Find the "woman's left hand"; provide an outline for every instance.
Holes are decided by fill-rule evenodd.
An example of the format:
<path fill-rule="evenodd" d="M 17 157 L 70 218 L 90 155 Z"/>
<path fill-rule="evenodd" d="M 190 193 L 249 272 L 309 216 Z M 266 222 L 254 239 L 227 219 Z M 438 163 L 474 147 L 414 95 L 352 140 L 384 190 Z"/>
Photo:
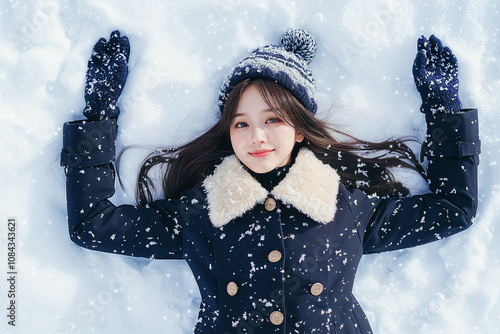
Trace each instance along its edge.
<path fill-rule="evenodd" d="M 458 71 L 458 63 L 457 59 L 448 47 L 444 47 L 438 38 L 432 35 L 428 41 L 425 36 L 420 37 L 417 44 L 418 50 L 413 66 L 413 74 L 416 86 L 422 98 L 422 104 L 420 110 L 425 114 L 431 114 L 437 112 L 457 113 L 462 106 L 458 95 L 459 86 Z"/>

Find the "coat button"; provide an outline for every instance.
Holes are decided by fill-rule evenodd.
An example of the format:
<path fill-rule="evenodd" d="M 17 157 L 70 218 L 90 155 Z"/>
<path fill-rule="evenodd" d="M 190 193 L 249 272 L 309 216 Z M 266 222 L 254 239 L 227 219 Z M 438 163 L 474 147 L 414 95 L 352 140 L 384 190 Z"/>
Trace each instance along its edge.
<path fill-rule="evenodd" d="M 270 252 L 268 256 L 268 260 L 273 263 L 275 263 L 281 260 L 282 256 L 281 252 L 277 250 L 274 250 Z"/>
<path fill-rule="evenodd" d="M 272 324 L 276 325 L 280 325 L 282 324 L 284 320 L 284 314 L 278 311 L 273 311 L 270 316 L 270 320 Z"/>
<path fill-rule="evenodd" d="M 264 204 L 267 211 L 273 211 L 276 207 L 276 202 L 274 198 L 268 197 L 270 198 L 267 198 Z"/>
<path fill-rule="evenodd" d="M 238 291 L 238 287 L 236 283 L 234 282 L 229 282 L 227 285 L 227 291 L 228 295 L 232 296 L 236 295 L 237 291 Z"/>
<path fill-rule="evenodd" d="M 322 284 L 320 283 L 316 283 L 312 285 L 310 291 L 313 296 L 317 296 L 321 294 L 322 293 L 324 288 Z"/>

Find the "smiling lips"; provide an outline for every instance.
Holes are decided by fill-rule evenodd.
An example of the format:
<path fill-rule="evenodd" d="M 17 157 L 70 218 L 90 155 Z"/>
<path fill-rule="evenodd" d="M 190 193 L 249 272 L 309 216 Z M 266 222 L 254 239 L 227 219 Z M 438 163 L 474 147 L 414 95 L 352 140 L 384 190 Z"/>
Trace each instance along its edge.
<path fill-rule="evenodd" d="M 264 149 L 262 150 L 258 150 L 250 152 L 248 153 L 253 157 L 258 158 L 262 158 L 267 156 L 268 155 L 274 151 L 269 149 L 268 149 Z"/>

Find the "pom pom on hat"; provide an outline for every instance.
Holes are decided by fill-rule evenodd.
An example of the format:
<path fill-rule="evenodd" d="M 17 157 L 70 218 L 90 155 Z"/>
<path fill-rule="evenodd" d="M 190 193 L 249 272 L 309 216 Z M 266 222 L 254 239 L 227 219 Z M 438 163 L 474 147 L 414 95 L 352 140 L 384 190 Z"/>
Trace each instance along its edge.
<path fill-rule="evenodd" d="M 296 54 L 303 58 L 309 65 L 316 54 L 317 50 L 316 43 L 312 35 L 308 32 L 304 30 L 300 29 L 294 29 L 285 32 L 281 38 L 280 45 L 288 51 Z"/>
<path fill-rule="evenodd" d="M 219 104 L 220 112 L 222 113 L 229 94 L 235 86 L 241 81 L 250 78 L 266 78 L 271 79 L 278 83 L 288 90 L 302 105 L 312 113 L 315 114 L 317 110 L 317 105 L 315 95 L 315 80 L 312 72 L 308 65 L 312 61 L 316 54 L 317 49 L 315 40 L 310 33 L 302 29 L 293 29 L 285 32 L 282 36 L 279 45 L 268 45 L 254 50 L 251 54 L 240 61 L 227 76 L 221 88 L 219 99 Z"/>

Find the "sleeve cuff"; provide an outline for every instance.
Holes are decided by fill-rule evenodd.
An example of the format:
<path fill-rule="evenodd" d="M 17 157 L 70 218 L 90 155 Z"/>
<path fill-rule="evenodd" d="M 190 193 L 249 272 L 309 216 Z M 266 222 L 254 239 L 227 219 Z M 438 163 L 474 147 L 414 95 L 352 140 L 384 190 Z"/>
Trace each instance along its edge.
<path fill-rule="evenodd" d="M 462 109 L 460 113 L 437 113 L 430 115 L 426 115 L 428 127 L 427 132 L 427 140 L 422 146 L 421 153 L 421 157 L 426 156 L 430 158 L 437 157 L 452 157 L 459 158 L 479 155 L 481 151 L 480 146 L 478 123 L 478 114 L 477 109 Z"/>
<path fill-rule="evenodd" d="M 78 121 L 65 123 L 63 129 L 63 146 L 60 163 L 64 167 L 88 167 L 108 164 L 115 160 L 115 141 L 117 130 L 117 126 L 116 119 L 109 119 L 100 121 Z"/>

